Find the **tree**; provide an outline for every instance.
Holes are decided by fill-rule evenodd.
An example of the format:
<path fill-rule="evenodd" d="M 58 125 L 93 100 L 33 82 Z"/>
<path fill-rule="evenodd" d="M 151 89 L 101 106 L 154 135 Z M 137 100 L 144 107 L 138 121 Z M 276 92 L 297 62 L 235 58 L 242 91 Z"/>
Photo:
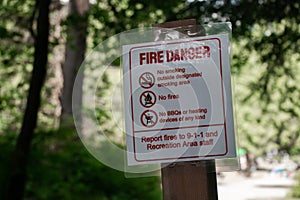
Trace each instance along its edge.
<path fill-rule="evenodd" d="M 276 148 L 295 154 L 299 153 L 299 143 L 300 133 L 298 128 L 300 112 L 299 97 L 300 99 L 299 72 L 299 23 L 300 19 L 298 12 L 300 6 L 298 1 L 242 0 L 171 1 L 110 0 L 93 1 L 89 6 L 87 0 L 75 0 L 70 2 L 70 13 L 67 21 L 68 35 L 66 49 L 66 61 L 63 67 L 65 82 L 62 100 L 63 105 L 61 123 L 64 127 L 66 121 L 72 120 L 72 93 L 75 76 L 79 73 L 81 81 L 83 73 L 77 71 L 83 60 L 86 49 L 96 46 L 105 39 L 117 33 L 133 28 L 150 26 L 154 23 L 189 18 L 196 18 L 201 23 L 231 21 L 233 29 L 233 56 L 232 63 L 237 92 L 236 98 L 238 107 L 237 113 L 240 144 L 256 151 L 261 147 L 266 151 L 272 148 Z M 40 90 L 44 81 L 45 64 L 47 60 L 46 39 L 43 37 L 43 46 L 40 40 L 45 33 L 41 28 L 49 25 L 41 20 L 46 20 L 49 4 L 49 0 L 42 0 L 34 10 L 34 0 L 12 0 L 3 2 L 0 12 L 0 17 L 7 20 L 0 21 L 0 73 L 1 77 L 0 114 L 1 146 L 4 136 L 11 132 L 16 132 L 21 124 L 22 111 L 27 103 L 21 131 L 16 145 L 12 177 L 8 194 L 20 197 L 24 187 L 26 168 L 29 150 L 35 128 L 40 101 Z M 118 178 L 114 180 L 103 172 L 87 178 L 82 175 L 82 171 L 89 173 L 94 172 L 98 166 L 92 158 L 85 160 L 87 153 L 77 156 L 81 152 L 79 143 L 73 144 L 70 138 L 66 138 L 63 131 L 49 131 L 44 129 L 48 128 L 55 129 L 55 127 L 40 127 L 41 133 L 35 138 L 38 144 L 44 143 L 38 150 L 34 149 L 33 163 L 42 165 L 30 170 L 31 183 L 34 187 L 42 184 L 44 189 L 51 183 L 61 183 L 52 187 L 47 197 L 54 197 L 58 188 L 68 184 L 68 191 L 73 194 L 81 194 L 81 189 L 84 188 L 86 194 L 91 193 L 100 187 L 98 180 L 105 182 L 106 178 L 118 186 Z M 102 196 L 115 197 L 114 190 L 110 192 L 110 186 L 103 186 Z M 103 124 L 107 118 L 99 106 L 96 114 Z M 64 169 L 65 164 L 70 166 L 70 172 L 62 173 L 55 169 L 57 160 L 60 169 Z M 82 162 L 86 163 L 87 168 L 71 168 Z M 81 102 L 81 95 L 77 95 L 75 103 L 79 109 Z M 93 190 L 83 186 L 93 180 Z M 30 89 L 27 102 L 24 94 L 29 86 L 30 79 Z M 39 178 L 45 171 L 49 171 L 50 177 Z M 35 57 L 34 66 L 30 65 L 33 51 Z M 70 197 L 63 190 L 60 197 Z M 45 101 L 45 105 L 49 105 L 47 97 L 42 96 Z M 34 41 L 29 32 L 37 36 Z M 127 190 L 122 190 L 123 195 L 127 196 Z M 88 166 L 90 162 L 94 163 L 92 169 Z M 108 174 L 113 172 L 103 167 Z M 76 173 L 76 179 L 69 178 Z M 29 73 L 34 68 L 31 79 Z M 42 196 L 43 191 L 35 191 Z M 39 22 L 35 22 L 38 14 Z M 15 143 L 12 138 L 9 143 Z M 26 191 L 32 192 L 32 187 Z M 38 31 L 34 31 L 37 24 Z M 76 190 L 72 187 L 76 183 Z M 30 47 L 35 43 L 35 48 Z"/>
<path fill-rule="evenodd" d="M 32 10 L 28 11 L 23 7 L 34 7 L 34 1 L 22 1 L 14 1 L 4 2 L 1 4 L 0 15 L 1 20 L 0 25 L 0 74 L 1 78 L 0 89 L 0 133 L 8 135 L 19 130 L 21 125 L 20 121 L 22 120 L 22 114 L 21 110 L 24 110 L 26 98 L 26 93 L 29 87 L 30 73 L 32 69 L 33 40 L 29 33 L 30 21 L 29 23 L 32 14 Z"/>
<path fill-rule="evenodd" d="M 90 17 L 89 26 L 90 34 L 92 38 L 92 46 L 90 47 L 95 47 L 105 39 L 109 37 L 127 30 L 146 27 L 151 27 L 151 24 L 162 23 L 176 15 L 177 12 L 185 6 L 185 2 L 180 0 L 181 1 L 166 0 L 162 1 L 150 0 L 103 0 L 98 0 L 91 5 L 91 13 Z"/>
<path fill-rule="evenodd" d="M 8 187 L 6 197 L 8 199 L 21 199 L 23 198 L 26 179 L 26 171 L 30 149 L 30 147 L 34 132 L 37 122 L 37 116 L 40 105 L 40 93 L 42 88 L 46 73 L 46 69 L 48 56 L 48 47 L 49 25 L 49 7 L 51 0 L 45 0 L 41 1 L 37 0 L 36 5 L 38 11 L 37 26 L 37 31 L 35 41 L 35 48 L 33 68 L 32 74 L 25 112 L 20 133 L 18 137 L 13 156 L 12 157 L 12 161 L 11 174 L 8 181 Z"/>
<path fill-rule="evenodd" d="M 65 62 L 63 68 L 64 83 L 63 88 L 62 103 L 61 126 L 65 123 L 70 124 L 70 120 L 73 120 L 72 103 L 75 105 L 75 109 L 79 111 L 81 109 L 82 101 L 82 89 L 83 75 L 83 71 L 78 71 L 85 58 L 87 32 L 88 20 L 89 0 L 72 0 L 69 4 L 69 12 L 67 33 L 67 37 L 65 58 Z M 73 94 L 73 88 L 76 76 L 80 85 L 76 88 L 76 97 L 72 100 Z"/>

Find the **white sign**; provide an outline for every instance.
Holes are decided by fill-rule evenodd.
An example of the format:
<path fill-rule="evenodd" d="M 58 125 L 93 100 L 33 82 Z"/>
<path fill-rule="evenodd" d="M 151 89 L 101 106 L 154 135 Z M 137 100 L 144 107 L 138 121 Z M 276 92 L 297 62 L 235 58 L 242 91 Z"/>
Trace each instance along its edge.
<path fill-rule="evenodd" d="M 129 165 L 197 160 L 236 157 L 230 76 L 229 53 L 229 41 L 227 33 L 212 36 L 175 40 L 129 45 L 123 46 L 123 69 L 126 139 Z"/>

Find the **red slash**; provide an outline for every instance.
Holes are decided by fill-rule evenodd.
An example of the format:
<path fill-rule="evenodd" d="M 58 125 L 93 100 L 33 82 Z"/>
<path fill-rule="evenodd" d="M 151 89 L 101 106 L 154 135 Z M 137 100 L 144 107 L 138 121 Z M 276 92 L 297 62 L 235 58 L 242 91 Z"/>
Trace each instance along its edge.
<path fill-rule="evenodd" d="M 155 80 L 154 75 L 149 72 L 146 72 L 142 74 L 139 79 L 139 82 L 141 86 L 142 87 L 148 89 L 146 88 L 151 88 L 154 84 Z"/>
<path fill-rule="evenodd" d="M 156 125 L 158 118 L 157 114 L 153 111 L 151 110 L 147 110 L 143 112 L 141 116 L 141 120 L 140 118 L 142 124 L 146 127 L 152 127 Z"/>

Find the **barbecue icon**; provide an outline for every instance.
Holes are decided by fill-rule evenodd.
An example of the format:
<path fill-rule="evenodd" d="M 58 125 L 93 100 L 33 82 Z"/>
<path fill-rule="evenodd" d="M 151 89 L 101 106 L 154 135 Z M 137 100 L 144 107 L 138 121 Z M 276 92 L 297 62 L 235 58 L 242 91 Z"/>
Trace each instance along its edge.
<path fill-rule="evenodd" d="M 153 111 L 151 110 L 147 110 L 143 112 L 141 116 L 141 123 L 146 127 L 152 127 L 156 125 L 158 118 L 157 114 Z"/>
<path fill-rule="evenodd" d="M 148 114 L 149 115 L 145 115 L 146 121 L 147 126 L 149 123 L 150 125 L 154 123 L 153 119 L 152 121 L 153 116 L 152 116 Z"/>

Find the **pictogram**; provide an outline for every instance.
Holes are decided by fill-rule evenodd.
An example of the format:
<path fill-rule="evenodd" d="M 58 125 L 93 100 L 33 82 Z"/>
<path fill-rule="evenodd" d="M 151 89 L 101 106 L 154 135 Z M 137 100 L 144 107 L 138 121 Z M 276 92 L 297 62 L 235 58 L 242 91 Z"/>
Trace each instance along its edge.
<path fill-rule="evenodd" d="M 146 91 L 142 93 L 140 97 L 140 102 L 143 107 L 149 108 L 153 106 L 156 102 L 156 95 L 151 91 Z"/>
<path fill-rule="evenodd" d="M 142 74 L 141 75 L 139 78 L 139 83 L 141 87 L 146 89 L 150 88 L 154 85 L 155 81 L 154 75 L 153 74 L 149 72 L 146 72 Z"/>
<path fill-rule="evenodd" d="M 144 111 L 141 115 L 141 118 L 140 119 L 143 126 L 148 127 L 152 127 L 156 125 L 158 118 L 157 113 L 152 110 L 148 110 Z"/>

